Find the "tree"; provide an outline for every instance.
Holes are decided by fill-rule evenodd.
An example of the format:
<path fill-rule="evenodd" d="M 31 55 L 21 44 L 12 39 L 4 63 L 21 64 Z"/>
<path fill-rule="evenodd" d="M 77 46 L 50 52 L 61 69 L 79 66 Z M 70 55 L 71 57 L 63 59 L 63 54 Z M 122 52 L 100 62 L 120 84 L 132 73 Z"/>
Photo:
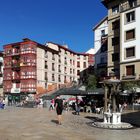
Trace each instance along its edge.
<path fill-rule="evenodd" d="M 95 76 L 96 75 L 89 75 L 89 76 L 87 80 L 87 85 L 86 89 L 88 90 L 92 90 L 96 89 L 97 84 L 97 80 Z"/>
<path fill-rule="evenodd" d="M 123 85 L 123 90 L 125 90 L 130 93 L 131 93 L 132 97 L 132 104 L 134 102 L 134 98 L 136 93 L 137 88 L 139 88 L 140 86 L 140 82 L 134 81 L 127 81 L 129 82 L 124 82 Z"/>
<path fill-rule="evenodd" d="M 139 87 L 140 86 L 136 83 L 131 81 L 130 83 L 130 81 L 128 82 L 123 83 L 123 89 L 133 93 L 137 90 L 135 89 Z"/>

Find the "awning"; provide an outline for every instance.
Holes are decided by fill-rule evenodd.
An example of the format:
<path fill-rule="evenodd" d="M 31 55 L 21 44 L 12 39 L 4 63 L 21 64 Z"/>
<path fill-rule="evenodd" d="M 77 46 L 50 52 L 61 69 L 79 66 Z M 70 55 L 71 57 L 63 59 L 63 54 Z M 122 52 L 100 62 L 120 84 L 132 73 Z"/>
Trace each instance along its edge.
<path fill-rule="evenodd" d="M 104 95 L 104 89 L 103 88 L 99 88 L 94 90 L 88 90 L 90 91 L 84 90 L 86 89 L 82 86 L 78 87 L 74 87 L 66 88 L 62 88 L 54 92 L 50 95 L 46 94 L 47 95 L 42 95 L 42 97 L 47 99 L 52 98 L 53 98 L 58 95 L 67 95 L 80 96 L 95 95 Z"/>

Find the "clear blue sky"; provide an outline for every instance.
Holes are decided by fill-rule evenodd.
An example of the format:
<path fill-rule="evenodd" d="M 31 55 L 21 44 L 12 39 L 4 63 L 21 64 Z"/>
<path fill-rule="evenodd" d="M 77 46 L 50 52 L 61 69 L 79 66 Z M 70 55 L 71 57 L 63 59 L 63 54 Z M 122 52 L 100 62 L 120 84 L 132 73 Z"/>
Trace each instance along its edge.
<path fill-rule="evenodd" d="M 67 44 L 71 50 L 78 52 L 84 52 L 93 47 L 93 33 L 92 28 L 103 18 L 107 15 L 107 11 L 105 7 L 101 4 L 101 0 L 1 0 L 0 7 L 0 50 L 3 50 L 3 45 L 14 42 L 18 42 L 27 37 L 42 44 L 46 42 L 52 42 L 60 44 Z"/>

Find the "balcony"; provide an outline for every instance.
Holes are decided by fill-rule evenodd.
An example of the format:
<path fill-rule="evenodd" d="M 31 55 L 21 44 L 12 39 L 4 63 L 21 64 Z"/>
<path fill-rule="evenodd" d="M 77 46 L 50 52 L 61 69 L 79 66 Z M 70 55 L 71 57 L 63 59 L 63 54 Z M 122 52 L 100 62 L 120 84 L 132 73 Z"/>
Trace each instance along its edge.
<path fill-rule="evenodd" d="M 107 63 L 99 63 L 98 65 L 97 63 L 97 68 L 107 67 Z"/>
<path fill-rule="evenodd" d="M 11 53 L 12 57 L 16 56 L 17 58 L 20 54 L 20 51 L 15 51 Z"/>
<path fill-rule="evenodd" d="M 22 62 L 21 61 L 20 66 L 36 66 L 36 62 L 31 61 L 33 62 Z"/>
<path fill-rule="evenodd" d="M 6 76 L 8 75 L 4 76 L 3 80 L 6 81 L 11 81 L 12 79 L 12 77 L 10 76 Z"/>
<path fill-rule="evenodd" d="M 21 47 L 18 45 L 14 45 L 11 47 L 18 49 Z"/>
<path fill-rule="evenodd" d="M 20 93 L 20 88 L 11 88 L 11 93 Z"/>
<path fill-rule="evenodd" d="M 127 80 L 136 79 L 136 74 L 132 75 L 127 75 L 123 74 L 122 79 L 123 80 Z"/>
<path fill-rule="evenodd" d="M 108 35 L 106 34 L 102 34 L 101 37 L 102 39 L 106 38 L 104 39 L 108 38 Z"/>
<path fill-rule="evenodd" d="M 12 79 L 13 82 L 18 83 L 20 82 L 20 76 L 13 76 Z"/>
<path fill-rule="evenodd" d="M 26 53 L 36 54 L 36 49 L 34 48 L 21 48 L 21 54 L 28 54 Z"/>
<path fill-rule="evenodd" d="M 136 7 L 140 5 L 140 1 L 139 0 L 135 0 L 131 2 L 124 5 L 120 6 L 120 12 L 124 12 L 125 11 Z"/>
<path fill-rule="evenodd" d="M 36 79 L 36 75 L 26 74 L 28 75 L 21 75 L 21 79 Z"/>
<path fill-rule="evenodd" d="M 12 66 L 12 70 L 14 70 L 17 71 L 15 70 L 19 71 L 20 69 L 20 63 L 15 63 L 14 65 L 14 63 L 10 66 Z"/>
<path fill-rule="evenodd" d="M 36 93 L 36 88 L 31 88 L 27 87 L 25 88 L 21 88 L 21 92 L 28 93 Z"/>

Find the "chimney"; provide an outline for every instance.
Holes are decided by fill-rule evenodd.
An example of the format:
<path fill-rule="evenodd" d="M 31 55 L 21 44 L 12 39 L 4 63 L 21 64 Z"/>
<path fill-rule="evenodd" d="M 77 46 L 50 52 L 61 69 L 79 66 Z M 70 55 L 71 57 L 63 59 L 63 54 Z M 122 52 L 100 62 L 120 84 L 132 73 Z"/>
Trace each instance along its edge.
<path fill-rule="evenodd" d="M 24 38 L 23 40 L 24 42 L 31 41 L 29 38 Z"/>

